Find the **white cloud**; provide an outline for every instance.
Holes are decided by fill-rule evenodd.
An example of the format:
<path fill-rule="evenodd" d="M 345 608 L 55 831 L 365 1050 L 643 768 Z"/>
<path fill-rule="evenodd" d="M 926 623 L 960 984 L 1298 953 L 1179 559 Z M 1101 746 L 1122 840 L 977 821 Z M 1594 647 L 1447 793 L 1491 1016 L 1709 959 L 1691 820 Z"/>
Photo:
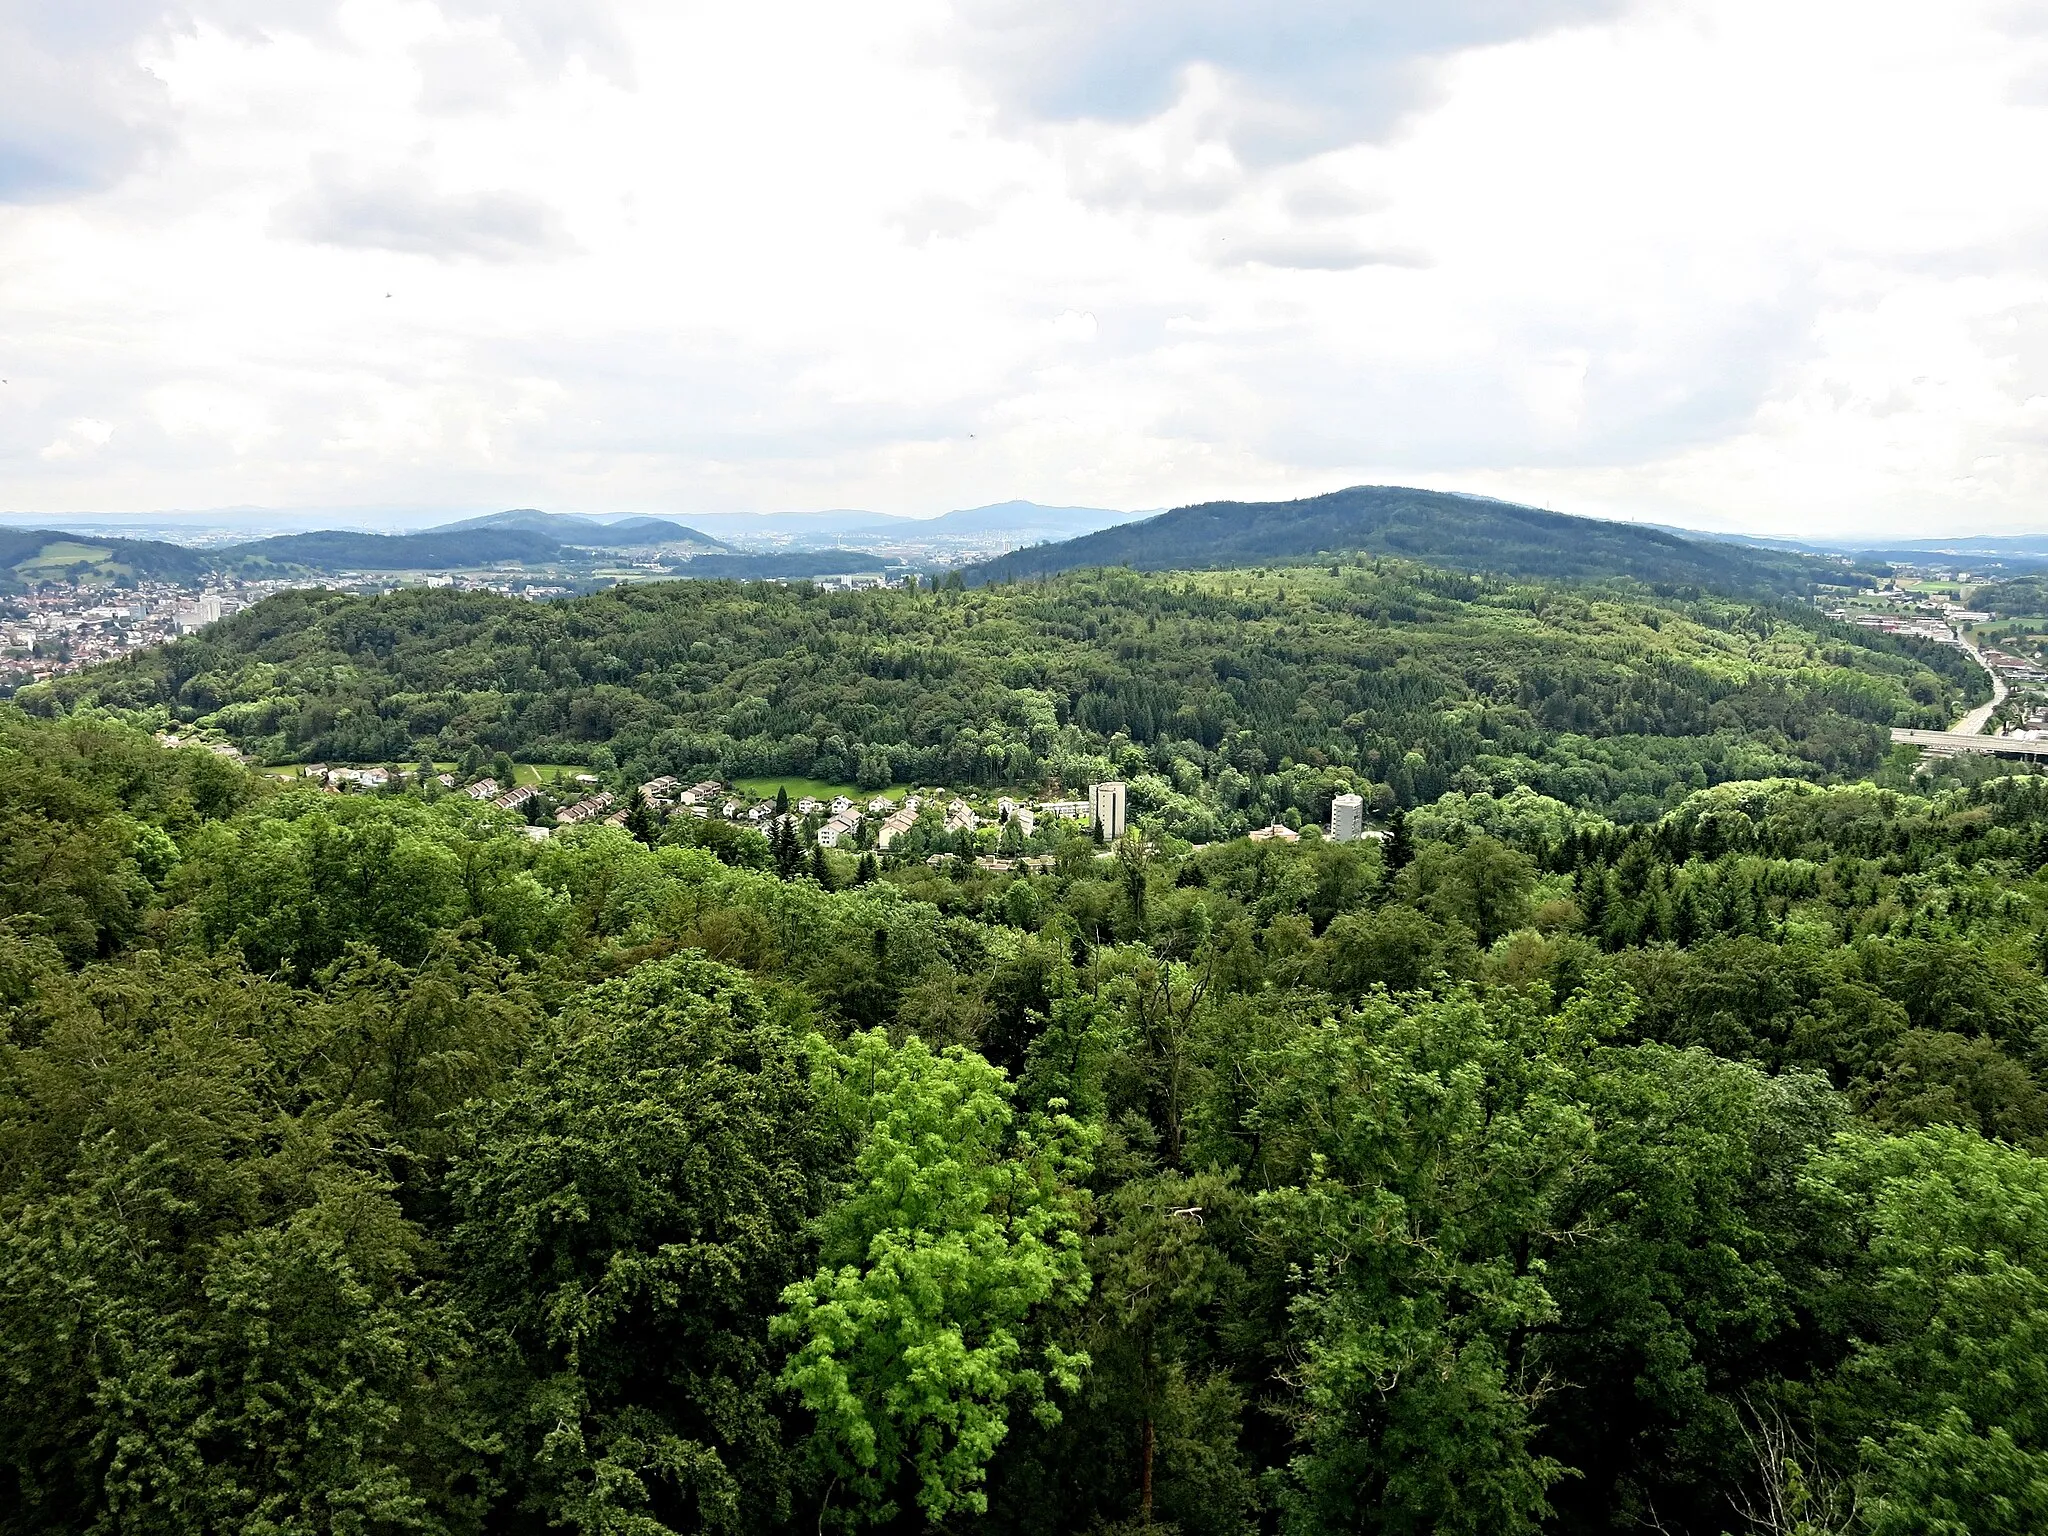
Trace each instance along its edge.
<path fill-rule="evenodd" d="M 91 418 L 82 418 L 68 424 L 65 431 L 41 450 L 41 457 L 47 460 L 71 459 L 108 444 L 113 434 L 113 427 L 109 423 Z"/>
<path fill-rule="evenodd" d="M 489 260 L 510 260 L 560 251 L 568 243 L 556 212 L 540 200 L 515 191 L 498 189 L 451 192 L 437 188 L 413 166 L 365 174 L 351 174 L 330 163 L 316 167 L 312 188 L 280 209 L 278 230 L 316 243 L 441 257 L 466 256 Z"/>
<path fill-rule="evenodd" d="M 1095 340 L 1099 332 L 1099 323 L 1092 313 L 1079 312 L 1070 309 L 1060 312 L 1050 323 L 1050 331 L 1055 339 L 1062 342 L 1090 343 Z"/>
<path fill-rule="evenodd" d="M 1946 7 L 1845 0 L 1568 0 L 1525 6 L 1309 0 L 1252 8 L 1220 0 L 909 0 L 901 7 L 676 5 L 665 0 L 184 0 L 176 7 L 34 3 L 0 16 L 0 506 L 47 511 L 212 504 L 463 503 L 678 512 L 855 504 L 915 512 L 1011 497 L 1142 506 L 1390 479 L 1480 490 L 1578 509 L 1789 532 L 2029 527 L 2048 482 L 2048 110 L 2048 33 L 2014 28 L 2000 0 Z M 118 452 L 74 428 L 119 422 Z"/>

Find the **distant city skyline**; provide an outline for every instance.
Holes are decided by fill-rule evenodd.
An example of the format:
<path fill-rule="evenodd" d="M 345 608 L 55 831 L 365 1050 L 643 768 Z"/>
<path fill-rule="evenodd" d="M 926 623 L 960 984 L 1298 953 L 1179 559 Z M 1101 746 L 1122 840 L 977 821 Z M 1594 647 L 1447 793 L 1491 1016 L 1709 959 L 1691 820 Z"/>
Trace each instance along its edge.
<path fill-rule="evenodd" d="M 0 26 L 0 505 L 30 520 L 195 509 L 413 509 L 425 522 L 525 505 L 611 516 L 861 509 L 919 518 L 1019 494 L 1050 505 L 1129 509 L 1298 496 L 1369 482 L 1481 493 L 1585 515 L 1800 539 L 2048 531 L 2048 184 L 2048 26 L 2027 6 L 1746 0 L 1450 0 L 1424 7 L 1379 0 L 937 0 L 906 6 L 684 7 L 647 0 L 169 0 L 162 6 L 13 7 Z"/>

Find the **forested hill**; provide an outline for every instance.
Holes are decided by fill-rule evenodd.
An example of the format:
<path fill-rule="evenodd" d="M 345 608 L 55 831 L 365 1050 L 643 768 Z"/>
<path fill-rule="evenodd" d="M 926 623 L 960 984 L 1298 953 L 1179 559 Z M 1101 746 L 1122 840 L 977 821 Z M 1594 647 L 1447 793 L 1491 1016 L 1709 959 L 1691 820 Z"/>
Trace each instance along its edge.
<path fill-rule="evenodd" d="M 1310 816 L 1337 786 L 1412 805 L 1454 788 L 1522 784 L 1632 820 L 1658 815 L 1692 787 L 1771 774 L 1813 778 L 1869 773 L 1885 755 L 1892 724 L 1943 725 L 1984 689 L 1983 673 L 1956 649 L 1833 624 L 1811 610 L 1710 598 L 1656 600 L 1437 572 L 1396 561 L 1356 559 L 1341 567 L 1172 576 L 1111 572 L 965 590 L 824 593 L 805 586 L 651 583 L 550 604 L 415 588 L 372 599 L 300 592 L 272 599 L 159 651 L 22 692 L 31 709 L 93 702 L 172 709 L 271 761 L 407 762 L 499 749 L 530 760 L 699 777 L 785 773 L 873 787 L 904 783 L 1033 787 L 1126 773 L 1139 800 L 1198 841 L 1292 807 Z"/>
<path fill-rule="evenodd" d="M 1188 506 L 1063 542 L 1017 550 L 970 568 L 964 575 L 973 583 L 1037 577 L 1080 568 L 1122 566 L 1145 570 L 1225 568 L 1298 560 L 1329 552 L 1371 551 L 1456 570 L 1559 580 L 1599 580 L 1622 577 L 1663 587 L 1701 587 L 1732 591 L 1808 592 L 1819 580 L 1849 580 L 1847 567 L 1807 556 L 1683 538 L 1660 529 L 1562 514 L 1501 501 L 1404 487 L 1361 486 L 1300 500 L 1268 503 L 1217 502 Z"/>
<path fill-rule="evenodd" d="M 2036 616 L 2048 614 L 2048 579 L 2041 576 L 2022 576 L 1977 586 L 1970 591 L 1969 599 L 1972 604 L 2000 616 Z"/>

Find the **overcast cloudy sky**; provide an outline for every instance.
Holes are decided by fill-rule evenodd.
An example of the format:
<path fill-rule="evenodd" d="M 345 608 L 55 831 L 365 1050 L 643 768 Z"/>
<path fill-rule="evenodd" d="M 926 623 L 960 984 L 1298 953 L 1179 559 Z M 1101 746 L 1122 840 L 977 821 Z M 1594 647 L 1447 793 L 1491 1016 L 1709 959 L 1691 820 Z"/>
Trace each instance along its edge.
<path fill-rule="evenodd" d="M 898 4 L 557 0 L 0 0 L 0 509 L 36 512 L 399 504 L 681 513 L 853 506 L 918 514 L 1011 497 L 1135 508 L 1387 481 L 1484 491 L 1571 510 L 1782 533 L 2048 531 L 2048 10 L 2038 4 L 1860 0 L 970 0 Z"/>

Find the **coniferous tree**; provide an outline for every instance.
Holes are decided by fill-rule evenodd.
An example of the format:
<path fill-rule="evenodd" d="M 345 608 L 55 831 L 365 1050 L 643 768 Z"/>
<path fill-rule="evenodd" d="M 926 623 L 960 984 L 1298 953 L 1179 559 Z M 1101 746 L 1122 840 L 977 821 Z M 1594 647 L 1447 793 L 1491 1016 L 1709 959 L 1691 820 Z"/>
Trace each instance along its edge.
<path fill-rule="evenodd" d="M 1608 926 L 1610 904 L 1607 872 L 1604 866 L 1592 862 L 1581 867 L 1576 885 L 1576 903 L 1580 909 L 1582 931 L 1596 939 L 1603 940 Z"/>
<path fill-rule="evenodd" d="M 1414 857 L 1414 847 L 1407 826 L 1405 811 L 1397 806 L 1388 817 L 1387 827 L 1388 835 L 1382 844 L 1384 870 L 1390 878 L 1411 863 Z"/>
<path fill-rule="evenodd" d="M 1672 940 L 1682 948 L 1690 948 L 1700 936 L 1700 919 L 1691 883 L 1688 881 L 1679 886 L 1673 907 L 1672 928 Z"/>
<path fill-rule="evenodd" d="M 636 787 L 632 792 L 624 823 L 625 829 L 638 841 L 645 845 L 652 846 L 659 831 L 656 819 L 641 790 Z"/>

